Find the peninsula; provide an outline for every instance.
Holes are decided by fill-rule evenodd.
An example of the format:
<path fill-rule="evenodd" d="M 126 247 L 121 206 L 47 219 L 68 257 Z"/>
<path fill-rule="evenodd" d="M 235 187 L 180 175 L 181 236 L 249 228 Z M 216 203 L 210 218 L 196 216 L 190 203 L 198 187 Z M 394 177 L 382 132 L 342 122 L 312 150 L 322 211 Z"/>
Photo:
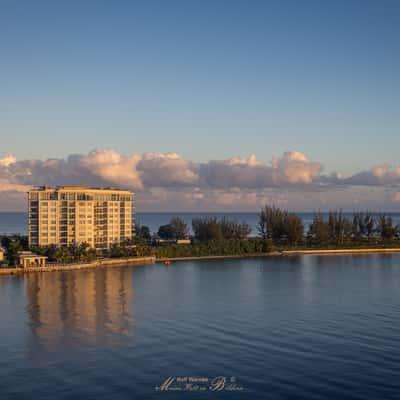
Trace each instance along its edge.
<path fill-rule="evenodd" d="M 1 237 L 0 260 L 3 264 L 0 273 L 86 269 L 120 265 L 175 261 L 193 259 L 214 259 L 248 257 L 390 253 L 400 252 L 400 227 L 395 225 L 389 215 L 367 212 L 355 212 L 350 216 L 340 211 L 332 211 L 327 214 L 316 212 L 310 225 L 305 229 L 303 221 L 298 215 L 275 207 L 265 206 L 260 212 L 256 235 L 247 223 L 227 218 L 194 218 L 191 222 L 191 230 L 183 219 L 174 216 L 168 224 L 160 226 L 157 232 L 151 232 L 147 226 L 133 225 L 133 194 L 115 189 L 93 189 L 81 187 L 64 187 L 53 189 L 43 187 L 29 193 L 29 237 L 14 235 Z"/>

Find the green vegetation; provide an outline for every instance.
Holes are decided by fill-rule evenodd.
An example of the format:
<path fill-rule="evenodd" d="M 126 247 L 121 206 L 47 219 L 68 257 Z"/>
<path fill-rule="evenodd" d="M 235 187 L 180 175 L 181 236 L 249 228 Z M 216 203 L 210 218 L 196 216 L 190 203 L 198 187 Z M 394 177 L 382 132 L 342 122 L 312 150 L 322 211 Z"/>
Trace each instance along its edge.
<path fill-rule="evenodd" d="M 265 206 L 261 211 L 259 217 L 258 227 L 259 236 L 264 240 L 266 244 L 264 247 L 265 250 L 271 249 L 272 246 L 282 245 L 286 245 L 295 247 L 302 243 L 304 238 L 304 226 L 300 217 L 285 210 L 274 207 Z"/>
<path fill-rule="evenodd" d="M 54 245 L 51 245 L 47 247 L 32 247 L 31 250 L 33 252 L 40 255 L 47 256 L 49 262 L 65 263 L 82 262 L 88 262 L 93 261 L 97 258 L 97 254 L 95 249 L 90 248 L 87 243 L 82 243 L 78 245 L 74 245 L 66 247 L 58 247 Z"/>
<path fill-rule="evenodd" d="M 136 224 L 135 231 L 136 238 L 140 238 L 144 241 L 150 241 L 151 239 L 151 233 L 149 227 L 145 226 L 137 225 Z"/>
<path fill-rule="evenodd" d="M 28 250 L 28 240 L 27 236 L 19 235 L 12 235 L 8 236 L 0 236 L 0 242 L 1 246 L 5 249 L 6 253 L 4 263 L 11 266 L 16 265 L 19 251 Z"/>
<path fill-rule="evenodd" d="M 309 247 L 344 248 L 381 247 L 400 246 L 400 226 L 394 226 L 391 217 L 384 214 L 379 215 L 377 219 L 369 212 L 357 212 L 353 213 L 352 218 L 346 218 L 342 211 L 330 211 L 327 219 L 324 219 L 321 213 L 316 213 L 304 240 L 305 244 Z"/>
<path fill-rule="evenodd" d="M 159 227 L 158 234 L 159 238 L 166 240 L 176 240 L 187 239 L 189 236 L 189 230 L 187 225 L 184 220 L 178 217 L 173 217 L 168 225 L 163 225 Z"/>
<path fill-rule="evenodd" d="M 194 234 L 194 239 L 199 242 L 224 242 L 232 240 L 245 240 L 251 232 L 251 227 L 246 223 L 242 223 L 224 218 L 220 219 L 214 218 L 195 218 L 192 222 L 192 226 Z"/>
<path fill-rule="evenodd" d="M 152 255 L 150 247 L 142 243 L 135 244 L 133 241 L 127 241 L 123 243 L 113 245 L 107 250 L 97 251 L 89 246 L 87 243 L 82 243 L 78 245 L 74 245 L 67 247 L 58 247 L 53 245 L 46 247 L 37 247 L 31 248 L 32 252 L 42 255 L 47 256 L 49 262 L 65 263 L 84 262 L 90 262 L 100 258 L 121 258 Z"/>
<path fill-rule="evenodd" d="M 178 240 L 190 238 L 187 224 L 180 218 L 172 218 L 168 224 L 159 227 L 157 235 L 152 236 L 149 228 L 145 226 L 135 226 L 135 238 L 100 252 L 90 248 L 86 243 L 68 247 L 59 247 L 53 246 L 29 249 L 34 252 L 48 257 L 49 262 L 67 263 L 92 261 L 98 258 L 118 258 L 154 255 L 158 258 L 167 258 L 242 255 L 253 255 L 285 250 L 375 248 L 400 247 L 400 227 L 394 225 L 391 217 L 383 213 L 376 217 L 370 212 L 354 212 L 350 217 L 341 211 L 332 211 L 325 215 L 317 211 L 306 232 L 301 218 L 297 215 L 276 207 L 265 206 L 261 210 L 257 227 L 258 237 L 250 237 L 251 227 L 246 223 L 226 218 L 195 218 L 192 222 L 192 235 L 190 244 L 177 244 Z M 15 235 L 1 237 L 1 244 L 6 250 L 6 264 L 15 265 L 20 250 L 28 250 L 28 242 L 26 236 Z"/>
<path fill-rule="evenodd" d="M 255 237 L 254 239 L 242 240 L 237 239 L 202 242 L 194 243 L 190 245 L 180 245 L 172 244 L 174 245 L 152 247 L 152 253 L 158 258 L 168 258 L 191 257 L 217 256 L 240 255 L 251 255 L 263 253 L 263 242 Z"/>
<path fill-rule="evenodd" d="M 192 222 L 193 235 L 192 244 L 185 245 L 171 244 L 161 244 L 154 242 L 151 248 L 151 252 L 158 258 L 193 257 L 235 255 L 240 255 L 260 253 L 262 250 L 262 241 L 256 238 L 248 239 L 251 229 L 248 224 L 235 221 L 224 218 L 220 219 L 214 218 L 195 218 Z M 188 226 L 181 220 L 174 224 L 173 220 L 179 220 L 179 218 L 174 218 L 169 225 L 173 227 L 174 235 L 168 237 L 168 239 L 183 239 L 189 237 Z M 157 234 L 163 238 L 160 234 L 160 229 Z"/>

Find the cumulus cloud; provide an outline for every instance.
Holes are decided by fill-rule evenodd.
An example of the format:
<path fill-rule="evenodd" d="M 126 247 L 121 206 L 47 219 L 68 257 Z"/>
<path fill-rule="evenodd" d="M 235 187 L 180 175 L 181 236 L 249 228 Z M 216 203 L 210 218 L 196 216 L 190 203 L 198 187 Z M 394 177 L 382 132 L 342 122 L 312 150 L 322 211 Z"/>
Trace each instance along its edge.
<path fill-rule="evenodd" d="M 195 185 L 198 183 L 197 167 L 191 162 L 182 158 L 177 153 L 145 153 L 138 162 L 137 169 L 145 186 L 156 187 L 184 186 Z"/>
<path fill-rule="evenodd" d="M 385 164 L 344 178 L 338 173 L 322 176 L 322 163 L 310 160 L 305 154 L 298 151 L 289 151 L 267 163 L 260 161 L 254 154 L 247 157 L 238 156 L 223 160 L 215 160 L 199 163 L 186 159 L 175 153 L 151 153 L 123 155 L 113 150 L 95 150 L 87 154 L 73 154 L 64 159 L 30 160 L 18 160 L 11 154 L 0 159 L 0 190 L 2 202 L 0 208 L 3 208 L 7 198 L 15 200 L 15 196 L 25 196 L 25 192 L 32 186 L 41 185 L 70 185 L 115 186 L 132 189 L 138 193 L 138 201 L 144 209 L 164 207 L 186 210 L 213 209 L 254 209 L 266 202 L 272 202 L 282 206 L 310 204 L 309 209 L 334 201 L 353 205 L 363 203 L 364 191 L 356 188 L 366 187 L 373 188 L 391 188 L 390 193 L 397 193 L 393 188 L 400 184 L 400 167 L 391 167 Z M 398 204 L 400 197 L 396 194 L 389 195 L 383 194 L 386 204 Z M 346 192 L 346 199 L 340 198 Z"/>
<path fill-rule="evenodd" d="M 98 150 L 90 152 L 87 156 L 80 156 L 75 160 L 79 170 L 85 171 L 92 176 L 97 177 L 106 182 L 133 188 L 142 188 L 143 185 L 137 170 L 137 165 L 142 156 L 134 154 L 128 157 L 125 157 L 113 150 Z"/>
<path fill-rule="evenodd" d="M 253 188 L 280 187 L 313 183 L 314 179 L 320 175 L 321 169 L 321 163 L 309 161 L 305 155 L 297 151 L 285 152 L 282 157 L 273 159 L 271 165 L 265 164 L 257 160 L 256 156 L 252 155 L 248 158 L 237 157 L 222 161 L 211 161 L 200 166 L 200 173 L 202 178 L 209 186 L 217 188 L 229 188 L 233 187 L 244 188 Z"/>
<path fill-rule="evenodd" d="M 115 184 L 133 188 L 141 187 L 141 182 L 136 171 L 137 156 L 125 157 L 111 150 L 105 150 L 103 151 L 93 151 L 86 155 L 71 155 L 64 159 L 30 160 L 17 161 L 9 166 L 7 169 L 12 176 L 22 184 L 31 185 L 74 185 L 76 184 L 100 186 Z"/>
<path fill-rule="evenodd" d="M 344 183 L 351 185 L 370 185 L 374 186 L 391 185 L 396 185 L 400 184 L 400 167 L 392 167 L 387 164 L 382 165 L 374 167 L 367 171 L 364 171 L 356 174 L 347 179 L 343 180 Z"/>
<path fill-rule="evenodd" d="M 290 152 L 285 152 L 281 158 L 274 159 L 272 164 L 277 175 L 276 179 L 280 182 L 285 182 L 289 184 L 310 184 L 320 175 L 322 168 L 321 164 L 318 162 L 310 162 L 305 155 L 297 151 L 292 151 Z"/>
<path fill-rule="evenodd" d="M 26 192 L 29 188 L 29 186 L 25 185 L 21 182 L 19 180 L 10 170 L 10 166 L 16 162 L 16 158 L 12 154 L 0 159 L 0 192 Z"/>
<path fill-rule="evenodd" d="M 400 203 L 400 192 L 396 192 L 392 194 L 392 198 L 391 199 L 393 203 Z"/>
<path fill-rule="evenodd" d="M 277 187 L 300 184 L 311 184 L 320 173 L 321 165 L 317 162 L 310 162 L 304 154 L 294 151 L 285 153 L 282 157 L 274 159 L 270 165 L 258 161 L 254 154 L 247 158 L 237 157 L 220 161 L 216 160 L 205 163 L 196 163 L 185 159 L 174 153 L 155 153 L 135 154 L 124 156 L 113 150 L 95 150 L 86 155 L 71 155 L 64 159 L 30 160 L 17 161 L 12 155 L 1 159 L 1 166 L 11 176 L 21 184 L 28 185 L 51 185 L 80 184 L 103 185 L 117 185 L 137 189 L 156 187 L 187 187 L 234 188 L 254 188 Z"/>
<path fill-rule="evenodd" d="M 0 166 L 4 166 L 6 167 L 16 162 L 16 160 L 15 156 L 11 155 L 8 155 L 1 159 L 0 160 Z"/>

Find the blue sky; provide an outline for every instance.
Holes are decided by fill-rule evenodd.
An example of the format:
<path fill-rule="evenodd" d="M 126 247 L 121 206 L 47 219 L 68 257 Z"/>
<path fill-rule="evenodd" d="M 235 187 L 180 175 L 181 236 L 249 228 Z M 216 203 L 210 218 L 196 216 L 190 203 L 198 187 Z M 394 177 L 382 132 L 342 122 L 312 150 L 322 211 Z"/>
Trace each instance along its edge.
<path fill-rule="evenodd" d="M 175 152 L 195 163 L 254 154 L 265 163 L 289 150 L 296 150 L 321 163 L 325 174 L 336 170 L 347 176 L 384 163 L 398 165 L 400 111 L 400 1 L 217 1 L 62 1 L 27 1 L 1 0 L 0 7 L 0 158 L 10 153 L 21 159 L 63 158 L 74 153 L 85 154 L 94 149 L 113 149 L 123 155 L 150 152 Z"/>

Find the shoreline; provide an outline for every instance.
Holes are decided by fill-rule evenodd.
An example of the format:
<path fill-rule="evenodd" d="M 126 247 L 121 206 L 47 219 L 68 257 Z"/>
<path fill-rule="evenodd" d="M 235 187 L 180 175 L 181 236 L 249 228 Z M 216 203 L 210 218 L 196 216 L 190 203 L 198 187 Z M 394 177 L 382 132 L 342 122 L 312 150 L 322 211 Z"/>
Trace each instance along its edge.
<path fill-rule="evenodd" d="M 4 268 L 0 268 L 0 275 L 18 275 L 27 273 L 44 272 L 67 271 L 72 271 L 93 269 L 109 267 L 117 267 L 127 265 L 140 265 L 151 264 L 155 262 L 156 258 L 153 256 L 148 256 L 144 257 L 119 258 L 111 259 L 105 259 L 97 261 L 84 263 L 74 263 L 62 265 L 50 265 L 42 267 L 30 267 L 24 268 L 20 267 Z"/>
<path fill-rule="evenodd" d="M 169 257 L 156 258 L 155 263 L 163 263 L 171 261 L 186 261 L 207 260 L 230 259 L 234 259 L 253 258 L 257 257 L 259 258 L 273 256 L 280 256 L 282 252 L 271 252 L 269 253 L 258 253 L 250 254 L 252 253 L 241 255 L 232 255 L 198 256 L 179 257 L 167 258 Z"/>
<path fill-rule="evenodd" d="M 115 267 L 131 265 L 144 265 L 148 264 L 172 262 L 206 260 L 240 259 L 251 258 L 278 257 L 290 256 L 313 255 L 320 255 L 324 256 L 335 255 L 343 255 L 382 254 L 391 254 L 400 253 L 400 248 L 368 248 L 364 249 L 326 249 L 292 250 L 275 251 L 267 253 L 258 253 L 238 255 L 193 256 L 168 258 L 168 257 L 157 258 L 154 256 L 108 259 L 88 263 L 74 264 L 70 264 L 40 267 L 32 267 L 24 268 L 20 267 L 4 268 L 0 268 L 0 275 L 17 275 L 29 273 L 42 272 L 68 271 L 84 270 L 116 266 Z"/>
<path fill-rule="evenodd" d="M 266 253 L 251 253 L 240 255 L 199 256 L 177 257 L 172 258 L 164 257 L 155 259 L 156 263 L 172 261 L 189 261 L 202 260 L 225 259 L 234 259 L 263 257 L 286 256 L 313 255 L 340 255 L 363 254 L 383 254 L 400 253 L 400 248 L 368 248 L 364 249 L 325 249 L 285 250 Z"/>
<path fill-rule="evenodd" d="M 329 249 L 295 250 L 289 250 L 283 251 L 280 253 L 284 256 L 299 255 L 335 255 L 358 254 L 381 254 L 400 253 L 400 248 L 366 248 L 364 249 Z"/>

